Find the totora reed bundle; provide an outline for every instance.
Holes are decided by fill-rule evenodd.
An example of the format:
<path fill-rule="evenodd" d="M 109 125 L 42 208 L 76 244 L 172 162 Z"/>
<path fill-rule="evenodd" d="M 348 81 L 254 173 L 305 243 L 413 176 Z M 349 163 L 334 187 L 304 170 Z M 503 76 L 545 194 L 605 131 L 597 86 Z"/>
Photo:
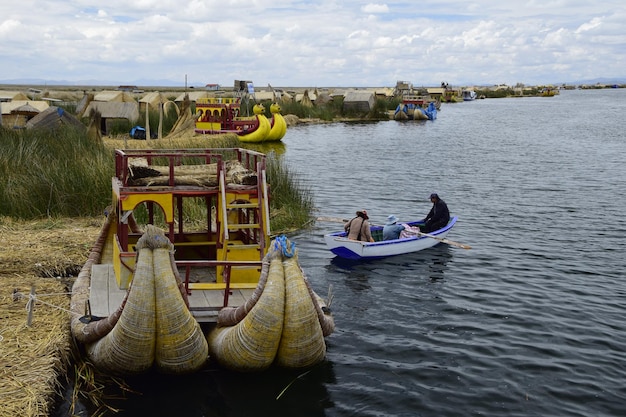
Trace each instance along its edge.
<path fill-rule="evenodd" d="M 305 368 L 320 362 L 325 357 L 326 347 L 322 330 L 314 303 L 304 279 L 304 275 L 298 263 L 296 254 L 283 261 L 283 265 L 285 276 L 286 295 L 284 324 L 282 336 L 276 358 L 276 365 L 288 368 Z"/>
<path fill-rule="evenodd" d="M 229 327 L 216 327 L 209 333 L 208 338 L 211 356 L 222 366 L 239 371 L 258 371 L 266 369 L 273 363 L 280 340 L 283 324 L 283 315 L 285 299 L 285 290 L 284 273 L 279 253 L 269 252 L 266 256 L 266 261 L 269 256 L 269 269 L 267 282 L 263 291 L 254 307 L 237 325 Z"/>
<path fill-rule="evenodd" d="M 155 358 L 157 368 L 162 372 L 179 374 L 197 370 L 205 364 L 208 358 L 208 345 L 199 324 L 194 318 L 187 307 L 173 270 L 171 261 L 172 249 L 168 248 L 159 248 L 154 250 L 154 265 L 156 305 L 156 353 Z"/>
<path fill-rule="evenodd" d="M 327 306 L 312 290 L 298 263 L 294 246 L 282 235 L 274 241 L 264 260 L 262 273 L 257 287 L 252 298 L 245 304 L 237 308 L 224 308 L 218 316 L 218 325 L 208 336 L 211 357 L 224 367 L 240 371 L 254 371 L 263 370 L 274 364 L 287 368 L 307 368 L 320 362 L 325 358 L 326 350 L 324 337 L 334 332 L 334 321 Z"/>
<path fill-rule="evenodd" d="M 138 249 L 138 256 L 133 280 L 131 284 L 125 306 L 115 327 L 103 338 L 86 346 L 89 357 L 102 369 L 114 374 L 137 374 L 147 371 L 153 365 L 155 353 L 155 333 L 156 327 L 155 312 L 155 299 L 153 261 L 153 254 L 151 249 L 147 248 Z"/>
<path fill-rule="evenodd" d="M 87 353 L 98 366 L 114 374 L 137 374 L 148 370 L 154 365 L 161 371 L 171 373 L 185 373 L 197 370 L 204 365 L 208 357 L 208 346 L 199 326 L 187 308 L 186 301 L 180 291 L 180 286 L 172 267 L 172 256 L 173 246 L 161 230 L 149 224 L 144 234 L 137 243 L 136 248 L 138 253 L 136 267 L 124 308 L 115 327 L 103 338 L 87 346 Z"/>

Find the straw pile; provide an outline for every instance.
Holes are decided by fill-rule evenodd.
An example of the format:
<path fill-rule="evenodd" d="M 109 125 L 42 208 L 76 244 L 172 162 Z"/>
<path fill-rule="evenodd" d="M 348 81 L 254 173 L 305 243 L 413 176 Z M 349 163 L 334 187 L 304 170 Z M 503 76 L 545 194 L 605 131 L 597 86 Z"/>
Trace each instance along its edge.
<path fill-rule="evenodd" d="M 2 365 L 0 369 L 0 416 L 45 416 L 52 412 L 66 374 L 71 347 L 67 310 L 69 299 L 66 280 L 80 268 L 101 223 L 101 219 L 48 219 L 36 221 L 21 221 L 0 217 L 0 310 L 0 353 Z M 27 313 L 26 308 L 32 284 L 36 291 L 36 300 L 31 328 L 27 326 Z M 26 297 L 13 296 L 14 290 Z"/>
<path fill-rule="evenodd" d="M 2 291 L 0 297 L 0 349 L 2 360 L 2 366 L 0 370 L 0 416 L 41 416 L 48 415 L 55 400 L 55 394 L 60 393 L 61 376 L 65 374 L 69 359 L 71 340 L 67 327 L 67 312 L 52 306 L 67 309 L 68 299 L 64 285 L 57 280 L 22 276 L 7 277 L 0 277 Z M 27 327 L 27 312 L 25 308 L 28 301 L 31 285 L 35 285 L 36 297 L 47 304 L 36 303 L 31 327 Z M 18 295 L 14 298 L 13 294 L 15 289 Z M 58 294 L 51 297 L 45 294 Z"/>
<path fill-rule="evenodd" d="M 176 185 L 188 185 L 213 187 L 218 185 L 217 170 L 217 163 L 213 163 L 202 165 L 182 165 L 174 167 L 174 177 Z M 133 185 L 149 186 L 164 185 L 169 185 L 169 166 L 149 165 L 144 158 L 134 158 L 129 166 L 130 182 Z M 247 185 L 256 185 L 258 180 L 255 172 L 248 169 L 239 161 L 234 160 L 225 162 L 225 179 L 228 184 Z"/>
<path fill-rule="evenodd" d="M 283 367 L 296 369 L 309 367 L 318 363 L 324 359 L 326 352 L 325 337 L 334 331 L 334 322 L 324 302 L 312 290 L 299 265 L 294 248 L 285 237 L 281 236 L 273 242 L 265 258 L 259 283 L 252 298 L 245 304 L 237 308 L 224 308 L 218 316 L 218 325 L 209 333 L 208 338 L 211 357 L 224 367 L 239 371 L 257 371 L 266 369 L 273 364 Z"/>

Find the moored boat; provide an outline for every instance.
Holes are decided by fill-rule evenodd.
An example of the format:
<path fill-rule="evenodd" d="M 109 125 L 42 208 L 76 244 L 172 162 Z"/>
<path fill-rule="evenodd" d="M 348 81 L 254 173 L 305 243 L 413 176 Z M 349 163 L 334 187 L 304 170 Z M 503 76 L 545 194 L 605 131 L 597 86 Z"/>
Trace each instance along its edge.
<path fill-rule="evenodd" d="M 466 89 L 462 91 L 462 95 L 463 101 L 472 101 L 476 99 L 477 95 L 475 91 L 474 90 L 470 90 Z"/>
<path fill-rule="evenodd" d="M 76 340 L 84 346 L 87 356 L 98 368 L 109 373 L 123 375 L 142 373 L 151 369 L 174 374 L 194 372 L 213 362 L 230 369 L 248 371 L 261 370 L 273 365 L 292 368 L 308 367 L 323 360 L 326 352 L 325 337 L 334 331 L 334 322 L 327 303 L 313 291 L 297 260 L 295 244 L 283 237 L 270 240 L 269 209 L 269 187 L 266 182 L 265 155 L 253 151 L 233 148 L 225 149 L 116 151 L 116 175 L 113 179 L 113 202 L 99 236 L 72 289 L 71 306 L 71 331 Z M 188 206 L 200 203 L 206 207 L 206 224 L 193 226 L 186 223 Z M 267 349 L 262 362 L 251 366 L 249 346 L 274 345 L 276 340 L 280 341 L 275 350 Z M 260 326 L 259 317 L 270 318 L 276 325 L 270 328 Z M 280 349 L 287 341 L 296 346 L 310 345 L 311 349 Z M 228 339 L 208 336 L 212 331 L 234 334 Z M 303 317 L 309 325 L 302 327 Z"/>
<path fill-rule="evenodd" d="M 271 128 L 269 133 L 265 140 L 268 141 L 278 141 L 282 139 L 286 133 L 287 129 L 287 124 L 284 118 L 280 113 L 281 109 L 277 103 L 272 103 L 270 106 L 270 110 L 272 117 L 270 120 L 270 126 Z"/>
<path fill-rule="evenodd" d="M 324 236 L 325 243 L 330 251 L 338 257 L 355 260 L 364 259 L 373 259 L 405 254 L 420 251 L 434 246 L 440 243 L 448 243 L 446 236 L 455 224 L 457 220 L 456 216 L 451 218 L 447 225 L 440 229 L 427 233 L 416 232 L 414 235 L 392 240 L 382 240 L 382 233 L 383 226 L 377 225 L 371 225 L 370 228 L 374 242 L 366 242 L 347 239 L 347 235 L 345 231 L 341 231 L 328 234 Z M 405 223 L 411 227 L 417 227 L 425 225 L 420 221 L 412 221 Z"/>
<path fill-rule="evenodd" d="M 236 133 L 242 142 L 256 143 L 270 140 L 274 141 L 282 139 L 287 129 L 284 119 L 280 113 L 280 106 L 273 104 L 270 108 L 278 111 L 273 113 L 272 122 L 264 115 L 265 107 L 261 104 L 254 104 L 253 109 L 254 115 L 249 117 L 241 117 L 241 99 L 237 97 L 212 97 L 198 99 L 196 103 L 196 111 L 195 134 L 213 134 Z"/>
<path fill-rule="evenodd" d="M 401 103 L 395 109 L 393 118 L 398 121 L 407 120 L 434 120 L 437 116 L 437 108 L 434 101 L 429 101 L 425 98 L 421 96 L 417 96 L 405 95 Z"/>

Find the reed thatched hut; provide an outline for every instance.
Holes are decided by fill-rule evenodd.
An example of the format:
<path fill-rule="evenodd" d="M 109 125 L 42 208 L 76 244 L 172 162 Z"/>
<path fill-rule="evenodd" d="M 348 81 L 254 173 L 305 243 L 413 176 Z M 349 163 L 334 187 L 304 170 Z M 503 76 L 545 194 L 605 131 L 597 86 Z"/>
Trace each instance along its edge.
<path fill-rule="evenodd" d="M 27 122 L 25 126 L 26 129 L 54 129 L 63 126 L 71 126 L 77 129 L 86 130 L 85 125 L 77 118 L 62 108 L 54 106 L 50 106 L 45 110 L 39 113 Z"/>
<path fill-rule="evenodd" d="M 344 111 L 369 112 L 373 107 L 375 103 L 375 95 L 370 91 L 347 91 L 343 103 L 343 107 Z"/>
<path fill-rule="evenodd" d="M 93 100 L 87 107 L 84 114 L 88 115 L 92 114 L 92 110 L 100 114 L 101 118 L 100 128 L 102 133 L 106 136 L 111 129 L 111 125 L 117 121 L 126 119 L 132 124 L 136 123 L 139 118 L 139 107 L 137 102 L 133 100 L 133 102 L 103 102 Z"/>

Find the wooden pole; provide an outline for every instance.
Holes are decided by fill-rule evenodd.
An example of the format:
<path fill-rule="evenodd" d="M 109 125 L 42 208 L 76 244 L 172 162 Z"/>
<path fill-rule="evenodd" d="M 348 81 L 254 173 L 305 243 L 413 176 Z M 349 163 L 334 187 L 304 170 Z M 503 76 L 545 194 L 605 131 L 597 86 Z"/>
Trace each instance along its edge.
<path fill-rule="evenodd" d="M 158 135 L 158 139 L 162 139 L 163 118 L 164 117 L 163 104 L 162 100 L 160 100 L 159 105 L 159 116 Z"/>
<path fill-rule="evenodd" d="M 146 103 L 146 112 L 145 116 L 146 130 L 146 140 L 152 139 L 151 138 L 150 130 L 149 115 L 149 103 Z"/>
<path fill-rule="evenodd" d="M 34 314 L 35 296 L 35 285 L 31 286 L 30 297 L 28 303 L 28 307 L 27 326 L 31 327 L 33 315 Z"/>

